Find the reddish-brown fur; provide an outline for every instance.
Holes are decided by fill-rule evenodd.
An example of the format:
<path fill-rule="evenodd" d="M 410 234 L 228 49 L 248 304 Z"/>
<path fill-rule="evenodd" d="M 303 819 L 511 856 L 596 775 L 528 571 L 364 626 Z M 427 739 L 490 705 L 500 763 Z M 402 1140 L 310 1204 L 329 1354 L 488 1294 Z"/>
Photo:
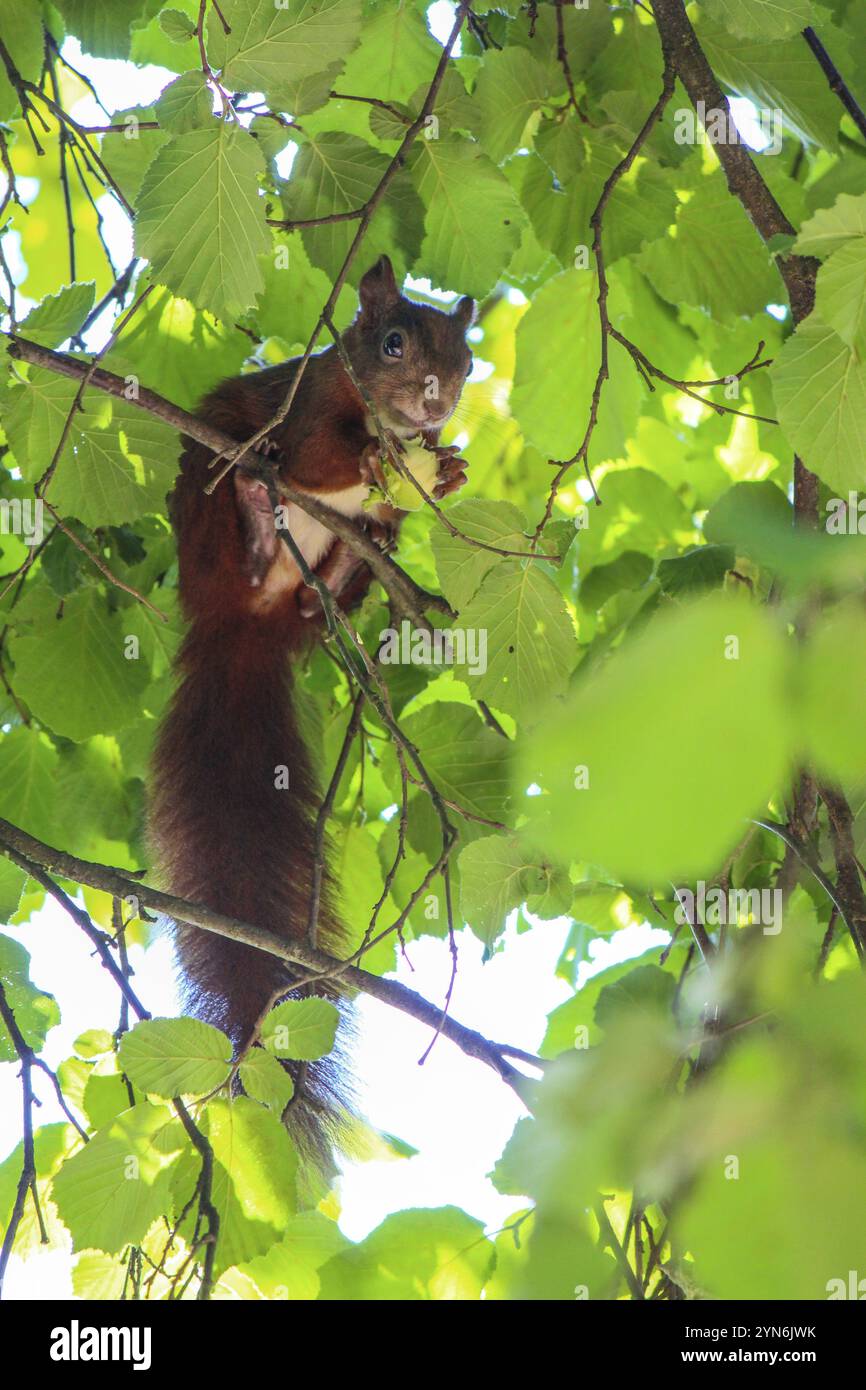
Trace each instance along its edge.
<path fill-rule="evenodd" d="M 173 501 L 182 604 L 190 626 L 177 661 L 178 685 L 160 732 L 154 762 L 150 825 L 156 857 L 172 892 L 292 939 L 306 935 L 314 860 L 314 827 L 321 791 L 296 724 L 291 698 L 291 665 L 317 628 L 299 609 L 300 575 L 264 525 L 261 495 L 250 500 L 257 485 L 236 471 L 207 496 L 209 452 L 187 439 Z M 455 403 L 469 362 L 464 336 L 472 311 L 466 300 L 455 317 L 401 299 L 388 263 L 380 262 L 361 281 L 362 314 L 344 337 L 353 365 L 379 410 L 407 397 L 432 364 L 442 376 L 447 405 Z M 361 399 L 333 348 L 310 360 L 290 414 L 273 435 L 280 477 L 324 498 L 361 483 L 361 460 L 372 441 Z M 290 970 L 275 957 L 210 933 L 179 926 L 175 932 L 187 1010 L 225 1029 L 237 1048 L 246 1044 L 269 997 L 293 985 Z M 274 415 L 284 398 L 297 364 L 293 362 L 225 382 L 200 407 L 203 418 L 237 439 L 248 438 Z M 291 1108 L 290 1123 L 324 1165 L 342 1105 L 332 1057 L 304 1071 L 303 1093 Z M 384 324 L 401 324 L 412 352 L 400 373 L 379 359 Z M 343 942 L 325 881 L 319 917 L 318 945 L 339 955 Z M 369 572 L 342 566 L 340 600 L 344 607 L 359 597 L 369 582 Z M 319 563 L 322 576 L 333 574 L 336 548 Z"/>
<path fill-rule="evenodd" d="M 299 616 L 296 591 L 287 590 L 266 611 L 250 612 L 255 593 L 245 572 L 245 545 L 235 489 L 229 478 L 208 497 L 202 490 L 209 478 L 207 450 L 189 442 L 184 453 L 174 499 L 182 602 L 190 627 L 177 661 L 178 684 L 160 733 L 154 764 L 150 825 L 158 862 L 172 891 L 244 921 L 295 937 L 306 930 L 314 851 L 314 819 L 321 792 L 296 725 L 291 698 L 291 656 L 302 651 L 314 629 Z M 266 1002 L 292 979 L 283 964 L 266 953 L 181 925 L 175 932 L 186 1010 L 226 1030 L 238 1048 L 246 1043 Z M 303 1078 L 308 1094 L 293 1105 L 300 1134 L 310 1134 L 316 1158 L 323 1163 L 340 1106 L 327 1065 Z M 258 414 L 259 396 L 224 389 L 204 405 L 208 420 L 238 437 L 248 437 L 268 416 Z M 341 938 L 325 886 L 319 918 L 318 943 L 331 952 L 340 950 Z M 288 769 L 288 787 L 277 785 L 280 768 Z"/>

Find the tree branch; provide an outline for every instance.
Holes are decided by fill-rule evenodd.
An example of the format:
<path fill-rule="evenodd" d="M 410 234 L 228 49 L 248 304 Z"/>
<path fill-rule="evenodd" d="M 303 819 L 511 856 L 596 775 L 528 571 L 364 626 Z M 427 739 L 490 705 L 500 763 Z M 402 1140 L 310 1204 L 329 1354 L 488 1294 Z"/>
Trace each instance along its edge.
<path fill-rule="evenodd" d="M 733 125 L 728 101 L 701 47 L 687 15 L 684 0 L 655 0 L 654 10 L 662 43 L 695 108 L 710 117 L 719 110 L 725 113 L 729 130 Z M 748 148 L 738 141 L 713 144 L 731 193 L 737 198 L 766 244 L 778 235 L 792 236 L 796 231 L 766 184 Z M 794 326 L 810 315 L 814 304 L 818 262 L 815 258 L 789 254 L 774 258 L 787 290 Z M 817 807 L 814 785 L 807 772 L 798 779 L 786 844 L 802 860 L 806 854 L 807 838 L 815 822 Z M 796 455 L 793 464 L 795 525 L 813 529 L 818 518 L 818 479 Z M 860 945 L 857 922 L 847 922 L 856 945 Z M 785 878 L 789 877 L 794 867 L 789 855 L 785 857 Z"/>
<path fill-rule="evenodd" d="M 532 1081 L 509 1064 L 507 1056 L 525 1057 L 518 1048 L 496 1043 L 449 1017 L 442 1021 L 442 1009 L 397 981 L 385 979 L 309 946 L 304 939 L 286 939 L 272 932 L 150 887 L 110 867 L 83 860 L 47 845 L 0 817 L 0 851 L 36 878 L 39 870 L 125 898 L 132 896 L 145 906 L 172 919 L 264 951 L 292 965 L 300 965 L 315 978 L 339 979 L 347 988 L 363 992 L 439 1031 L 466 1054 L 488 1065 L 524 1099 L 531 1091 Z"/>
<path fill-rule="evenodd" d="M 803 37 L 817 60 L 827 78 L 831 90 L 837 95 L 862 135 L 866 138 L 866 115 L 851 92 L 813 28 L 809 26 L 803 30 Z"/>

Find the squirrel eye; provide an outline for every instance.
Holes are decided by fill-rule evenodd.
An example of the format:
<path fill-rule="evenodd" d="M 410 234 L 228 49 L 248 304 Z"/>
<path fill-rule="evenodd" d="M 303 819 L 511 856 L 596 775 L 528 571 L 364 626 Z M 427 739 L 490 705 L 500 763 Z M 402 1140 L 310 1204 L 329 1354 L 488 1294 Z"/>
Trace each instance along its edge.
<path fill-rule="evenodd" d="M 382 350 L 385 355 L 390 357 L 399 358 L 403 356 L 403 339 L 401 333 L 392 330 L 385 338 L 382 345 Z"/>

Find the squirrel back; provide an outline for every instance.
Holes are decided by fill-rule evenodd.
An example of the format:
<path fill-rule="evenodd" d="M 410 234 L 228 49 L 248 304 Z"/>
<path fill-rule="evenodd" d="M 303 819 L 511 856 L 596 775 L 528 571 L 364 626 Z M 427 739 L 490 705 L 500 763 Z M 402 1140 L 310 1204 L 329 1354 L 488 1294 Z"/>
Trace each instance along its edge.
<path fill-rule="evenodd" d="M 210 452 L 186 439 L 171 505 L 177 535 L 180 597 L 189 627 L 176 661 L 177 686 L 159 732 L 153 766 L 149 824 L 155 859 L 171 892 L 296 940 L 306 938 L 315 864 L 315 826 L 322 791 L 297 726 L 292 697 L 292 665 L 316 635 L 300 573 L 279 536 L 265 485 L 240 465 L 208 496 Z M 361 279 L 359 316 L 342 337 L 355 371 L 386 427 L 405 434 L 438 430 L 455 405 L 471 361 L 464 339 L 474 306 L 462 299 L 453 315 L 405 300 L 384 257 Z M 378 446 L 362 399 L 333 347 L 310 359 L 289 414 L 269 440 L 279 477 L 345 512 L 365 517 L 362 459 Z M 292 983 L 303 974 L 270 954 L 178 923 L 174 932 L 186 1011 L 225 1030 L 238 1052 L 249 1044 L 268 1004 L 292 993 Z M 296 1086 L 284 1118 L 302 1150 L 324 1172 L 332 1171 L 331 1152 L 350 1109 L 350 1085 L 339 1036 L 337 1050 L 316 1063 L 287 1063 Z M 293 361 L 226 381 L 203 402 L 198 414 L 236 439 L 247 439 L 271 419 L 284 399 L 298 365 Z M 306 558 L 347 607 L 365 592 L 370 574 L 333 536 L 290 505 L 289 529 Z M 325 951 L 342 958 L 349 946 L 333 906 L 333 892 L 326 869 L 321 887 L 316 942 Z M 341 1038 L 351 1031 L 346 1004 L 341 1003 Z"/>

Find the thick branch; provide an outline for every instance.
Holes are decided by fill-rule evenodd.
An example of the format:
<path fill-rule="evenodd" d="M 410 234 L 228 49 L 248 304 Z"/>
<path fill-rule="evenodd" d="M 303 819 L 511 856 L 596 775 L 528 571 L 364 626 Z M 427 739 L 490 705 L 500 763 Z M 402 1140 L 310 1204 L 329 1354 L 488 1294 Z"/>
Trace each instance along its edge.
<path fill-rule="evenodd" d="M 837 873 L 837 890 L 845 910 L 843 915 L 852 934 L 859 938 L 862 954 L 866 954 L 866 900 L 858 866 L 853 834 L 853 818 L 851 810 L 844 796 L 838 788 L 822 785 L 819 789 L 820 796 L 827 810 Z"/>
<path fill-rule="evenodd" d="M 175 920 L 264 951 L 293 965 L 300 965 L 314 977 L 320 975 L 341 981 L 348 989 L 361 991 L 439 1031 L 468 1055 L 487 1064 L 522 1097 L 527 1093 L 528 1079 L 507 1063 L 506 1056 L 527 1056 L 506 1045 L 493 1043 L 479 1033 L 447 1017 L 442 1021 L 442 1009 L 395 980 L 384 979 L 308 946 L 305 939 L 286 939 L 275 933 L 155 889 L 112 868 L 82 860 L 45 844 L 7 821 L 0 818 L 0 853 L 64 878 L 126 898 L 135 897 L 140 904 Z"/>
<path fill-rule="evenodd" d="M 687 15 L 683 0 L 656 0 L 654 10 L 663 46 L 670 55 L 677 73 L 695 107 L 700 102 L 708 115 L 720 110 L 728 117 L 728 129 L 735 128 L 728 101 L 701 47 Z M 777 235 L 793 235 L 795 230 L 765 182 L 747 146 L 738 142 L 712 144 L 724 172 L 730 192 L 738 199 L 764 241 L 768 242 Z M 794 255 L 776 257 L 776 263 L 787 288 L 794 322 L 798 322 L 808 314 L 813 306 L 817 263 L 813 258 Z"/>
<path fill-rule="evenodd" d="M 728 102 L 694 32 L 686 12 L 684 0 L 655 0 L 654 10 L 662 44 L 695 107 L 708 115 L 720 110 L 727 116 L 726 129 L 734 128 Z M 747 146 L 736 141 L 718 143 L 713 146 L 724 172 L 730 192 L 737 198 L 766 244 L 778 235 L 792 236 L 795 230 L 766 184 Z M 814 305 L 818 260 L 798 255 L 778 255 L 775 261 L 786 287 L 795 327 L 810 314 Z M 816 800 L 812 779 L 804 772 L 798 781 L 789 829 L 793 843 L 787 845 L 801 857 L 816 816 Z M 818 479 L 796 455 L 793 464 L 795 521 L 798 526 L 815 527 L 818 513 Z M 786 856 L 784 880 L 789 880 L 794 867 L 790 856 Z M 850 923 L 852 934 L 857 932 L 856 924 Z"/>

